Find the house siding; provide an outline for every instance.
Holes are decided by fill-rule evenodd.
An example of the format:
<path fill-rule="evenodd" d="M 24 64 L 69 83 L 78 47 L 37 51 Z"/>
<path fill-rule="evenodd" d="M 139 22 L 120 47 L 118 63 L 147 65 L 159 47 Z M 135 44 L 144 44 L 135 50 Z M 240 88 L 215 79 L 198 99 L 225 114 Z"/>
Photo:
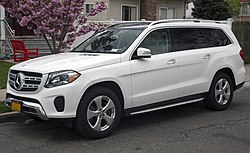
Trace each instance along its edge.
<path fill-rule="evenodd" d="M 108 4 L 108 9 L 105 11 L 93 17 L 89 17 L 89 20 L 94 21 L 103 21 L 113 19 L 117 21 L 118 21 L 122 20 L 121 13 L 121 6 L 123 5 L 127 5 L 138 6 L 138 19 L 140 19 L 140 13 L 139 15 L 140 5 L 140 1 L 138 0 L 108 0 L 106 1 Z M 95 3 L 103 1 L 104 0 L 86 0 L 85 4 L 86 3 Z"/>
<path fill-rule="evenodd" d="M 108 13 L 110 8 L 109 8 L 103 12 L 100 13 L 95 16 L 91 17 L 89 17 L 89 21 L 103 21 L 108 20 Z M 95 6 L 95 4 L 98 2 L 104 1 L 102 0 L 86 0 L 84 5 L 87 3 L 94 3 L 94 8 Z"/>
<path fill-rule="evenodd" d="M 138 6 L 138 20 L 142 19 L 140 18 L 146 18 L 142 15 L 144 15 L 145 10 L 141 10 L 141 3 L 145 2 L 142 0 L 108 0 L 106 1 L 108 4 L 108 9 L 105 11 L 93 17 L 90 17 L 89 20 L 92 21 L 103 21 L 113 19 L 116 21 L 118 21 L 122 20 L 121 13 L 121 6 L 123 5 L 127 5 Z M 175 8 L 175 18 L 180 19 L 182 19 L 185 15 L 186 0 L 167 0 L 169 1 L 163 0 L 157 0 L 156 5 L 157 5 L 156 16 L 156 20 L 160 19 L 159 18 L 159 11 L 161 7 L 171 8 Z M 86 0 L 86 3 L 94 3 L 99 2 L 104 0 Z M 148 8 L 146 11 L 149 11 Z M 149 1 L 151 0 L 147 0 L 147 2 Z M 140 15 L 140 13 L 144 13 Z"/>

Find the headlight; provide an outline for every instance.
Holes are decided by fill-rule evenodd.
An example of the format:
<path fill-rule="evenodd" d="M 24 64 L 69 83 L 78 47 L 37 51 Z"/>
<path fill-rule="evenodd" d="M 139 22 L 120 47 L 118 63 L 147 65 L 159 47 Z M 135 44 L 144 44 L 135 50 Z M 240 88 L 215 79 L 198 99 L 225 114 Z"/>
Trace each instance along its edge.
<path fill-rule="evenodd" d="M 48 77 L 47 81 L 45 85 L 46 88 L 50 88 L 62 85 L 68 84 L 76 80 L 80 75 L 80 74 L 74 71 L 68 70 L 66 71 L 62 71 L 50 73 Z"/>

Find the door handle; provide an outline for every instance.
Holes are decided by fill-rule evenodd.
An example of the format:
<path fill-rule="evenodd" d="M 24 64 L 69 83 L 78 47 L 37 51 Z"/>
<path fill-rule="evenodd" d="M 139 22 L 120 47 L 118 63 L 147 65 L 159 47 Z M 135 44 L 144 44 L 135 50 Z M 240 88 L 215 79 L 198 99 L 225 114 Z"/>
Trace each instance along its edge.
<path fill-rule="evenodd" d="M 207 54 L 202 58 L 206 60 L 208 59 L 211 59 L 211 54 Z"/>
<path fill-rule="evenodd" d="M 175 64 L 176 62 L 176 60 L 174 59 L 172 59 L 168 61 L 167 64 L 168 65 Z"/>

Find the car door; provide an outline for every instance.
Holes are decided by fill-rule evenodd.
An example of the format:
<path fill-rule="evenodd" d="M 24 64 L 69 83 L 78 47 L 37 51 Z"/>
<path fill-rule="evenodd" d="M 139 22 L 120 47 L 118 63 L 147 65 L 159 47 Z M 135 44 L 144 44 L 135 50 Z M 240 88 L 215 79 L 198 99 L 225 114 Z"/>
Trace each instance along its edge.
<path fill-rule="evenodd" d="M 207 73 L 209 72 L 209 68 L 214 58 L 215 53 L 214 48 L 209 48 L 209 30 L 204 28 L 173 28 L 172 31 L 174 51 L 179 52 L 179 97 L 192 96 L 197 95 L 197 99 L 198 98 L 202 97 L 204 92 L 207 92 L 209 85 L 209 79 Z"/>
<path fill-rule="evenodd" d="M 169 52 L 171 48 L 169 39 L 170 35 L 169 29 L 158 29 L 149 33 L 139 46 L 145 48 L 150 49 L 152 54 L 151 58 L 133 59 L 131 60 L 132 82 L 132 96 L 133 104 L 132 102 L 133 107 L 151 104 L 171 99 L 178 98 L 178 58 L 177 53 L 173 53 Z"/>

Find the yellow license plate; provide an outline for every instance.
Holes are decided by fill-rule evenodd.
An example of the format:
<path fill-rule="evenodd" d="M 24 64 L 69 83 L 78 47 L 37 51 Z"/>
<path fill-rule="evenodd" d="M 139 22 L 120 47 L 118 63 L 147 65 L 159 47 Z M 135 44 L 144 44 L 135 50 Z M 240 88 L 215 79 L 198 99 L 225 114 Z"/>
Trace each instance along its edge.
<path fill-rule="evenodd" d="M 14 112 L 15 111 L 21 112 L 21 106 L 20 102 L 14 101 L 13 100 L 11 104 L 11 108 Z"/>

